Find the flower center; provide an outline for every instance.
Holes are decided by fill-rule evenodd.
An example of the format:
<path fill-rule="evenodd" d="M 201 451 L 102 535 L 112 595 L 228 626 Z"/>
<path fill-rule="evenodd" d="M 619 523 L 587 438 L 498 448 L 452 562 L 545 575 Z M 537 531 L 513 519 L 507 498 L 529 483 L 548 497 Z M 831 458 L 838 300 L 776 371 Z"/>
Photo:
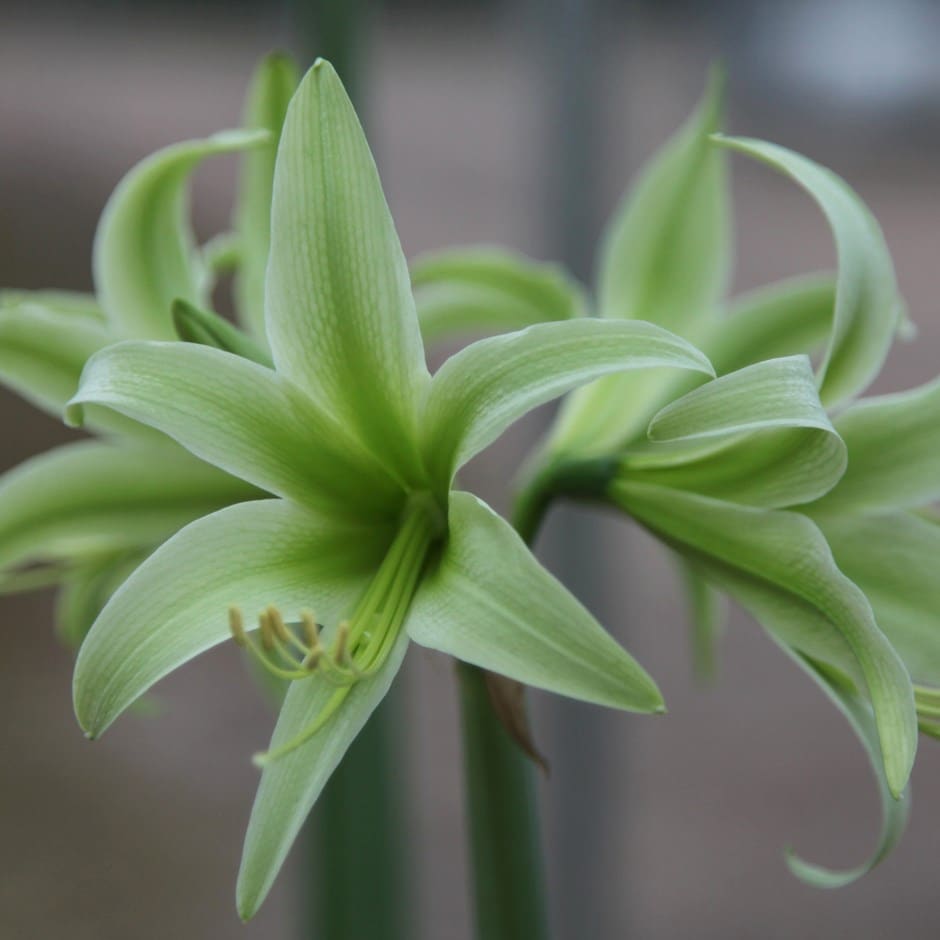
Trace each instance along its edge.
<path fill-rule="evenodd" d="M 274 749 L 254 756 L 254 764 L 262 766 L 291 752 L 311 740 L 340 708 L 355 684 L 376 674 L 387 660 L 399 636 L 430 549 L 443 531 L 440 511 L 426 494 L 417 494 L 409 500 L 395 537 L 379 568 L 349 619 L 338 624 L 329 643 L 323 641 L 324 628 L 311 610 L 302 611 L 300 622 L 287 623 L 276 606 L 270 605 L 259 616 L 260 641 L 245 631 L 241 611 L 235 607 L 229 608 L 229 624 L 234 642 L 246 649 L 266 670 L 279 679 L 297 681 L 317 676 L 336 687 L 314 720 L 296 736 Z"/>

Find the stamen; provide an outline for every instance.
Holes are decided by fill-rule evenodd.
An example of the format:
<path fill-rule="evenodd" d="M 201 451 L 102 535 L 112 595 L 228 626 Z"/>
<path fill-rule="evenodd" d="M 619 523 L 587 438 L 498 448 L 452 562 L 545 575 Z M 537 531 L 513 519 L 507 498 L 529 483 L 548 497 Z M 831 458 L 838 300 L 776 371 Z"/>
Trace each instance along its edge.
<path fill-rule="evenodd" d="M 263 766 L 301 747 L 319 732 L 341 706 L 355 684 L 375 674 L 384 665 L 399 638 L 429 551 L 442 530 L 440 514 L 427 497 L 415 497 L 409 502 L 395 538 L 375 576 L 350 617 L 337 625 L 330 647 L 324 646 L 322 628 L 310 610 L 301 611 L 299 624 L 287 626 L 279 609 L 271 604 L 259 617 L 262 648 L 233 627 L 233 638 L 245 637 L 244 644 L 266 669 L 281 678 L 300 679 L 316 675 L 338 687 L 327 699 L 310 724 L 288 741 L 265 753 L 255 755 L 254 764 Z M 281 668 L 271 661 L 272 655 L 282 658 L 291 668 Z"/>
<path fill-rule="evenodd" d="M 247 638 L 244 629 L 242 614 L 239 608 L 231 605 L 228 609 L 229 627 L 233 640 L 237 646 L 244 648 L 247 643 Z"/>
<path fill-rule="evenodd" d="M 262 647 L 266 651 L 273 651 L 275 644 L 275 637 L 273 625 L 267 611 L 263 611 L 259 617 Z"/>

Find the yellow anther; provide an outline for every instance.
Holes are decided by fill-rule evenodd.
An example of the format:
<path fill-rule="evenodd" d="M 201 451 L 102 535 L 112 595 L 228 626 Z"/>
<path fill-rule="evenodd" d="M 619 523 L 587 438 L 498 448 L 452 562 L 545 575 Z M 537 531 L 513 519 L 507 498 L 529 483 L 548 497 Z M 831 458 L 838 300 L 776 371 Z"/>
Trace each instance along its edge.
<path fill-rule="evenodd" d="M 275 636 L 274 629 L 267 611 L 260 613 L 259 620 L 262 646 L 265 651 L 272 651 L 275 646 Z"/>
<path fill-rule="evenodd" d="M 301 612 L 301 622 L 305 643 L 311 650 L 315 649 L 319 644 L 319 630 L 317 621 L 314 613 L 308 609 Z"/>
<path fill-rule="evenodd" d="M 273 605 L 269 605 L 266 609 L 267 616 L 272 628 L 274 635 L 284 643 L 290 643 L 292 640 L 292 636 L 288 630 L 283 618 L 278 608 Z"/>
<path fill-rule="evenodd" d="M 228 609 L 229 627 L 233 641 L 240 647 L 246 647 L 247 639 L 244 629 L 243 619 L 240 609 L 235 606 L 230 606 Z"/>
<path fill-rule="evenodd" d="M 332 658 L 335 664 L 342 666 L 348 661 L 347 650 L 347 644 L 349 639 L 350 629 L 349 621 L 343 620 L 338 626 L 332 652 Z"/>

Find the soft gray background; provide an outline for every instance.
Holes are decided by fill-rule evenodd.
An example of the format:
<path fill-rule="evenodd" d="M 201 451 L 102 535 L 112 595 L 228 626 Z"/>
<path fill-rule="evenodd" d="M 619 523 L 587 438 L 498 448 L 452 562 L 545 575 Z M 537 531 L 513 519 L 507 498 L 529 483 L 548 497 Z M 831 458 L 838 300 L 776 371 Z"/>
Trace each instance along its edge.
<path fill-rule="evenodd" d="M 576 589 L 660 681 L 671 711 L 666 719 L 637 718 L 535 696 L 539 731 L 555 770 L 542 787 L 553 907 L 562 938 L 611 937 L 675 938 L 936 936 L 939 751 L 927 741 L 914 776 L 915 807 L 908 835 L 895 856 L 859 885 L 831 894 L 804 888 L 785 872 L 781 849 L 790 843 L 816 861 L 854 864 L 874 843 L 876 799 L 863 756 L 839 717 L 745 617 L 737 615 L 723 645 L 719 682 L 703 690 L 690 679 L 684 610 L 668 558 L 651 540 L 619 519 L 551 518 L 542 548 L 556 569 L 577 555 Z M 271 720 L 232 649 L 222 648 L 176 674 L 161 686 L 158 718 L 125 717 L 99 744 L 86 744 L 74 723 L 69 700 L 70 656 L 51 639 L 51 597 L 37 595 L 0 600 L 0 939 L 290 938 L 301 875 L 290 867 L 255 922 L 243 928 L 234 915 L 233 890 L 241 839 L 256 777 L 247 757 L 265 742 Z M 940 176 L 931 119 L 940 108 L 930 64 L 910 38 L 925 33 L 918 21 L 894 44 L 885 26 L 854 35 L 817 23 L 782 52 L 786 33 L 760 29 L 760 4 L 721 4 L 721 24 L 693 18 L 694 3 L 652 19 L 636 7 L 611 5 L 589 46 L 597 91 L 594 171 L 581 178 L 589 242 L 632 171 L 686 115 L 699 93 L 708 61 L 722 45 L 731 59 L 734 131 L 769 135 L 828 162 L 862 192 L 884 227 L 920 337 L 894 353 L 878 389 L 899 389 L 933 377 L 940 340 L 936 303 Z M 130 16 L 128 5 L 112 4 L 107 21 L 99 11 L 18 4 L 5 8 L 0 33 L 0 284 L 88 288 L 90 245 L 97 213 L 123 171 L 158 146 L 236 123 L 245 82 L 258 55 L 286 40 L 284 20 Z M 370 134 L 407 254 L 450 244 L 486 240 L 547 257 L 558 247 L 559 169 L 566 135 L 554 124 L 558 75 L 546 34 L 549 5 L 531 2 L 467 16 L 394 9 L 373 22 L 368 78 Z M 415 650 L 399 686 L 402 707 L 400 771 L 412 793 L 411 826 L 420 938 L 468 938 L 455 692 L 447 660 Z M 830 235 L 810 200 L 768 171 L 734 162 L 739 288 L 833 263 Z M 57 424 L 3 393 L 1 469 L 67 436 Z M 538 417 L 474 465 L 466 483 L 505 509 L 507 479 L 538 431 Z M 224 227 L 234 167 L 222 161 L 199 174 L 195 204 L 201 233 Z M 590 557 L 572 541 L 594 532 Z M 918 5 L 866 3 L 869 12 Z M 910 93 L 892 98 L 898 73 Z"/>

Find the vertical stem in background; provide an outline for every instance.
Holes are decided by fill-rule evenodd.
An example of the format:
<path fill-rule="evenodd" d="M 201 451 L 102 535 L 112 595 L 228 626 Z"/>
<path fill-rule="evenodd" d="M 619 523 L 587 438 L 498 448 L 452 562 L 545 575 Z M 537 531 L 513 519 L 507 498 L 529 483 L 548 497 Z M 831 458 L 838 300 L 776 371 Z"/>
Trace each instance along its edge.
<path fill-rule="evenodd" d="M 401 821 L 401 792 L 393 745 L 398 719 L 397 694 L 388 695 L 356 739 L 322 793 L 308 827 L 309 871 L 316 879 L 308 896 L 308 936 L 317 940 L 403 940 L 411 935 L 408 920 L 409 899 L 405 895 L 407 865 Z"/>
<path fill-rule="evenodd" d="M 497 718 L 490 701 L 483 670 L 464 663 L 458 663 L 465 772 L 465 795 L 475 896 L 476 936 L 481 940 L 547 940 L 549 933 L 543 895 L 543 879 L 533 764 L 511 739 Z"/>
<path fill-rule="evenodd" d="M 542 24 L 544 83 L 548 100 L 548 153 L 553 155 L 545 201 L 550 213 L 546 221 L 553 238 L 548 254 L 566 264 L 578 277 L 590 284 L 592 259 L 600 225 L 599 196 L 598 81 L 603 49 L 600 3 L 595 0 L 547 0 L 536 5 Z M 610 748 L 604 742 L 608 727 L 606 717 L 592 713 L 588 722 L 580 708 L 565 702 L 550 706 L 551 751 L 555 757 L 551 789 L 552 883 L 564 888 L 553 893 L 559 933 L 565 937 L 607 937 L 613 929 L 605 847 L 610 845 L 603 809 L 611 800 L 609 761 Z M 547 550 L 564 573 L 564 581 L 578 596 L 602 600 L 606 594 L 603 569 L 597 564 L 598 540 L 594 522 L 562 510 Z"/>
<path fill-rule="evenodd" d="M 321 795 L 306 830 L 306 882 L 304 886 L 305 936 L 319 940 L 403 940 L 410 937 L 408 879 L 405 839 L 401 824 L 404 794 L 394 744 L 400 710 L 394 692 L 383 701 L 350 748 Z M 332 61 L 359 113 L 363 115 L 362 44 L 373 0 L 290 0 L 292 33 L 304 64 L 319 55 Z"/>

